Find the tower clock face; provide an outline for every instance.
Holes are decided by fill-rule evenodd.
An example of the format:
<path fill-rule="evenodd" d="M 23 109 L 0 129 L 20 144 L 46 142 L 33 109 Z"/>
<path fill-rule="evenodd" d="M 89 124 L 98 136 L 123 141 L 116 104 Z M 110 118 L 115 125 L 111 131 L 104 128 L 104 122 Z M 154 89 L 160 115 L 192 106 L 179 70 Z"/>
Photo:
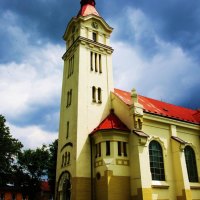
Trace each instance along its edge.
<path fill-rule="evenodd" d="M 92 22 L 92 27 L 96 29 L 98 29 L 98 23 L 96 22 Z"/>

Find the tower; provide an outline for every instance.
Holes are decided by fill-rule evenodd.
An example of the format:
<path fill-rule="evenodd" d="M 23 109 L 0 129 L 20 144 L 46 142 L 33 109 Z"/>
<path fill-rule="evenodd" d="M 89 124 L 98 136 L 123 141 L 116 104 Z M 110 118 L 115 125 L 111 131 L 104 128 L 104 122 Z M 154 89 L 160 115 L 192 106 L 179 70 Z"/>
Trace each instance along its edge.
<path fill-rule="evenodd" d="M 56 193 L 57 199 L 69 199 L 76 200 L 83 199 L 87 200 L 91 199 L 92 178 L 91 153 L 91 148 L 89 135 L 98 124 L 109 114 L 111 106 L 111 97 L 110 93 L 113 89 L 112 64 L 112 55 L 113 49 L 110 47 L 109 40 L 112 29 L 97 12 L 95 8 L 95 0 L 81 0 L 81 8 L 77 16 L 72 18 L 67 27 L 63 37 L 66 43 L 66 51 L 63 56 L 64 64 L 61 102 L 60 115 L 60 123 L 59 134 L 57 167 L 56 182 Z"/>

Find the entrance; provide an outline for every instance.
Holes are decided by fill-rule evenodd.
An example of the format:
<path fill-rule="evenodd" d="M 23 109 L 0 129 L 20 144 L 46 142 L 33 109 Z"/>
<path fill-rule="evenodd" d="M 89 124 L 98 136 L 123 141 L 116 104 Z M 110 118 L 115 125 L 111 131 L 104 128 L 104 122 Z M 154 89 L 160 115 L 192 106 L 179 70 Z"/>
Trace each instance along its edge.
<path fill-rule="evenodd" d="M 71 186 L 70 173 L 66 171 L 67 172 L 63 172 L 60 177 L 59 180 L 58 186 L 57 197 L 58 200 L 70 200 L 71 196 Z"/>

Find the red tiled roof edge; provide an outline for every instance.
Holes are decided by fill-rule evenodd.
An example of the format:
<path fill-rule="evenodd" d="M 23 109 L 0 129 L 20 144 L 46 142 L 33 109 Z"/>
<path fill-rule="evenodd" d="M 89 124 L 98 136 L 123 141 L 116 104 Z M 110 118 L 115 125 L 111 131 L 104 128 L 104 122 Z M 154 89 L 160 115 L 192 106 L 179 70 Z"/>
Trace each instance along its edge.
<path fill-rule="evenodd" d="M 200 115 L 197 110 L 194 110 L 171 104 L 157 100 L 139 95 L 138 94 L 138 99 L 139 103 L 143 105 L 144 111 L 144 112 L 153 114 L 158 115 L 164 117 L 170 118 L 195 124 L 200 124 Z M 125 104 L 129 106 L 132 105 L 131 93 L 122 90 L 116 89 L 114 89 L 114 94 L 120 98 Z"/>

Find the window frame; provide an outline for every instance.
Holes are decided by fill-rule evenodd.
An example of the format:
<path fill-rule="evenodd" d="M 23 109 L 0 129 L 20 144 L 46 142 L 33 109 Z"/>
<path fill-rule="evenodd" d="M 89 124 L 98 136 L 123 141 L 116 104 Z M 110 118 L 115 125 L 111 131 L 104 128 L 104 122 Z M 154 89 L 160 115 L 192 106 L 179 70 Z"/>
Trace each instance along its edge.
<path fill-rule="evenodd" d="M 195 183 L 199 182 L 198 173 L 197 166 L 196 157 L 194 149 L 190 146 L 186 146 L 184 149 L 184 154 L 185 158 L 186 166 L 188 177 L 189 182 L 194 183 Z"/>
<path fill-rule="evenodd" d="M 158 141 L 154 140 L 152 140 L 149 144 L 149 157 L 150 169 L 152 180 L 157 181 L 164 181 L 166 180 L 165 171 L 164 159 L 162 146 L 161 145 Z"/>

